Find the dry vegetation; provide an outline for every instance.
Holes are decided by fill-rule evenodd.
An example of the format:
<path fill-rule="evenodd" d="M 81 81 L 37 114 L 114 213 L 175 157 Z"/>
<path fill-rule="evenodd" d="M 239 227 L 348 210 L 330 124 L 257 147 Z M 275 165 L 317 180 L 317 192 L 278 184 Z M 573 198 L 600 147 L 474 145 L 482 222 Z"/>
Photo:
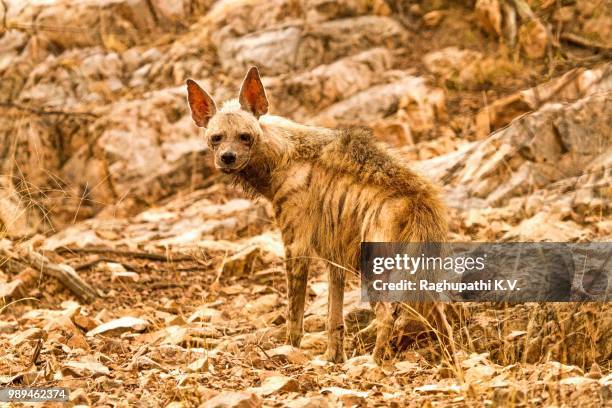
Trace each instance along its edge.
<path fill-rule="evenodd" d="M 204 407 L 435 406 L 605 406 L 612 398 L 612 316 L 607 303 L 498 305 L 466 304 L 446 308 L 449 324 L 445 330 L 409 333 L 398 322 L 394 344 L 398 355 L 381 368 L 368 361 L 371 339 L 352 336 L 374 318 L 367 304 L 361 304 L 356 279 L 346 295 L 345 317 L 350 342 L 347 364 L 333 365 L 316 358 L 324 351 L 327 286 L 322 267 L 311 273 L 303 349 L 283 347 L 285 292 L 282 246 L 267 203 L 248 199 L 213 171 L 206 149 L 188 114 L 183 81 L 194 77 L 219 100 L 234 96 L 247 65 L 259 65 L 274 112 L 304 122 L 333 127 L 367 125 L 416 169 L 442 185 L 451 213 L 452 241 L 612 241 L 611 3 L 597 0 L 479 0 L 475 1 L 329 0 L 82 0 L 0 0 L 0 258 L 0 385 L 65 386 L 72 390 L 71 405 Z"/>

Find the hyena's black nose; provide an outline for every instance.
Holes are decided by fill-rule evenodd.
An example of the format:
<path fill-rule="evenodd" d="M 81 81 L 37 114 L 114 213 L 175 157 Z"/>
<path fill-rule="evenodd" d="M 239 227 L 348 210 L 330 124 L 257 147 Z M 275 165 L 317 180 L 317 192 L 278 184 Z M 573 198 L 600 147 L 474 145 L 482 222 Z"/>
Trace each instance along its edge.
<path fill-rule="evenodd" d="M 236 160 L 236 154 L 233 152 L 224 152 L 221 156 L 221 161 L 225 164 L 233 164 Z"/>

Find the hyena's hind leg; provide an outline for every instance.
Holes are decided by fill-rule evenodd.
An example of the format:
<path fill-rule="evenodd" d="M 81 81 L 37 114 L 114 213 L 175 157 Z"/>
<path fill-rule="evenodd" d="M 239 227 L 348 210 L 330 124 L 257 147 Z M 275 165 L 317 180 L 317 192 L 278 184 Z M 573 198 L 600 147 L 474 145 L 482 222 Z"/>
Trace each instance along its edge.
<path fill-rule="evenodd" d="M 329 276 L 328 280 L 329 284 L 328 295 L 328 317 L 327 330 L 328 338 L 327 349 L 324 355 L 324 359 L 337 363 L 343 362 L 347 359 L 344 349 L 344 339 L 345 327 L 343 313 L 344 290 L 345 282 L 345 271 L 341 268 L 332 264 L 328 265 Z"/>
<path fill-rule="evenodd" d="M 286 271 L 288 296 L 287 319 L 287 343 L 295 347 L 299 347 L 303 334 L 303 322 L 307 285 L 310 264 L 309 257 L 306 256 L 306 251 L 301 250 L 297 245 L 285 245 L 286 257 L 285 265 Z"/>
<path fill-rule="evenodd" d="M 362 242 L 398 242 L 401 229 L 401 223 L 398 219 L 398 214 L 401 214 L 405 204 L 400 200 L 388 201 L 386 205 L 382 205 L 378 214 L 372 217 L 370 224 L 364 225 L 361 238 Z M 363 333 L 358 333 L 357 342 L 360 337 L 368 335 L 372 330 L 376 329 L 376 338 L 375 345 L 372 356 L 377 363 L 381 364 L 384 359 L 391 356 L 390 342 L 393 331 L 397 308 L 397 304 L 388 302 L 374 302 L 373 306 L 375 314 L 375 319 L 369 326 L 364 329 Z"/>
<path fill-rule="evenodd" d="M 392 356 L 390 344 L 395 322 L 397 308 L 395 304 L 384 302 L 377 302 L 375 305 L 375 320 L 374 322 L 376 330 L 376 341 L 372 356 L 376 363 L 381 364 L 383 360 Z"/>

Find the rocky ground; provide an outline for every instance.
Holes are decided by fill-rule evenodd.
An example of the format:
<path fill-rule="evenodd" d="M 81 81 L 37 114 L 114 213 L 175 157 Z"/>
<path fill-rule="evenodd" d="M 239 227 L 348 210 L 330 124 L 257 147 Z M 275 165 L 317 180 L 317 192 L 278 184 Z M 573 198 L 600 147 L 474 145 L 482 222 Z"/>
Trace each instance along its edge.
<path fill-rule="evenodd" d="M 193 77 L 218 100 L 234 96 L 248 65 L 259 66 L 274 112 L 302 122 L 334 127 L 366 125 L 411 166 L 442 185 L 451 213 L 452 241 L 608 241 L 612 239 L 611 5 L 598 1 L 442 1 L 213 0 L 59 0 L 37 1 L 0 0 L 0 7 L 0 218 L 3 234 L 0 244 L 0 348 L 0 385 L 59 385 L 72 389 L 71 405 L 114 406 L 294 407 L 353 406 L 603 406 L 611 400 L 612 317 L 607 303 L 520 306 L 462 305 L 453 328 L 456 341 L 447 347 L 420 337 L 399 348 L 396 358 L 379 368 L 368 361 L 368 343 L 346 348 L 350 361 L 336 366 L 322 361 L 327 290 L 323 267 L 311 273 L 305 337 L 301 351 L 283 346 L 285 291 L 282 245 L 266 202 L 250 200 L 216 173 L 186 107 L 184 81 Z M 361 304 L 355 279 L 346 297 L 346 321 L 349 339 L 373 318 L 367 304 Z"/>

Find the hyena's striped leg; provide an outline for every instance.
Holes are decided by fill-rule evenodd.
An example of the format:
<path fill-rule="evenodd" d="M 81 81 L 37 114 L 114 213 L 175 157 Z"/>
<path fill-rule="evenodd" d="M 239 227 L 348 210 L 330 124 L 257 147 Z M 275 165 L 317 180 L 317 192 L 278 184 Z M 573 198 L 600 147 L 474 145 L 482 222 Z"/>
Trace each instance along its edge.
<path fill-rule="evenodd" d="M 377 216 L 373 217 L 371 224 L 364 226 L 365 231 L 362 236 L 362 241 L 369 242 L 394 242 L 399 240 L 399 233 L 401 229 L 398 225 L 398 207 L 398 202 L 389 201 L 387 206 L 382 204 Z M 390 354 L 390 342 L 393 331 L 394 325 L 396 305 L 389 302 L 376 302 L 374 306 L 376 329 L 376 338 L 375 345 L 372 355 L 373 359 L 379 364 Z"/>
<path fill-rule="evenodd" d="M 307 257 L 303 256 L 303 252 L 289 246 L 286 246 L 286 270 L 288 294 L 287 325 L 287 343 L 299 348 L 303 333 L 303 322 L 308 273 L 310 263 Z"/>
<path fill-rule="evenodd" d="M 343 306 L 345 279 L 345 272 L 343 269 L 333 265 L 328 266 L 329 273 L 328 306 L 328 323 L 327 325 L 328 339 L 327 349 L 324 356 L 326 360 L 337 363 L 343 362 L 347 359 L 344 350 L 344 330 L 345 328 L 343 314 Z"/>
<path fill-rule="evenodd" d="M 376 324 L 376 331 L 377 329 L 375 347 L 372 354 L 375 361 L 379 364 L 388 356 L 391 337 L 394 326 L 394 313 L 396 308 L 393 303 L 383 302 L 377 302 L 375 306 Z"/>

